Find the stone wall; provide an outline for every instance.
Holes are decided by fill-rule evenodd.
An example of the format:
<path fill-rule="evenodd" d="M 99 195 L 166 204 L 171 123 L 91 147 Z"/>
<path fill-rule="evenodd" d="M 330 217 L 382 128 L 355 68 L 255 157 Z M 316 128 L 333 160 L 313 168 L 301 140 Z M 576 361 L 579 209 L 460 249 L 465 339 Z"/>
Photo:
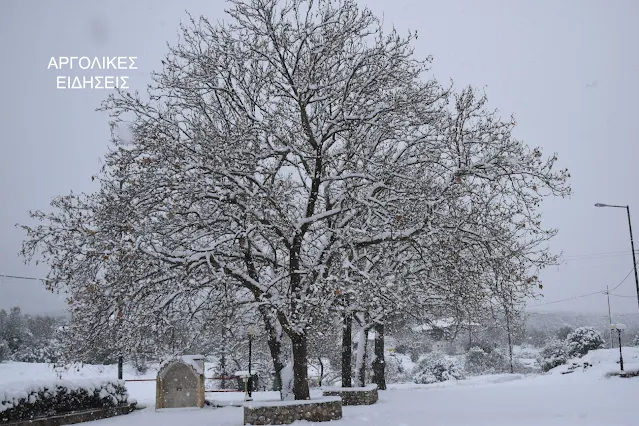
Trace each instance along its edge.
<path fill-rule="evenodd" d="M 341 388 L 323 388 L 323 396 L 340 396 L 342 400 L 342 405 L 346 406 L 357 405 L 370 405 L 376 403 L 378 400 L 378 392 L 377 385 L 374 384 L 363 387 Z"/>
<path fill-rule="evenodd" d="M 8 423 L 0 423 L 5 426 L 56 426 L 67 425 L 97 420 L 120 415 L 128 414 L 136 409 L 135 404 L 101 409 L 93 409 L 68 413 L 47 417 L 36 418 Z"/>
<path fill-rule="evenodd" d="M 305 420 L 311 422 L 321 422 L 342 419 L 342 405 L 340 397 L 324 397 L 316 400 L 303 401 L 247 402 L 244 406 L 244 424 L 255 425 L 275 425 L 290 424 L 297 420 Z"/>

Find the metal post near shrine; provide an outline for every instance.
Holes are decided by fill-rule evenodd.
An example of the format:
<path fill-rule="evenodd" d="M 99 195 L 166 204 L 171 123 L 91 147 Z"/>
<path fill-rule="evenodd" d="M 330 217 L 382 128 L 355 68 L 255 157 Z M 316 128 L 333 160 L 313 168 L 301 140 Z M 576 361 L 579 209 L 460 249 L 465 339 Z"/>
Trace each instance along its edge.
<path fill-rule="evenodd" d="M 622 372 L 624 371 L 623 358 L 622 350 L 621 335 L 622 331 L 627 327 L 623 324 L 611 324 L 610 327 L 612 330 L 616 330 L 618 334 L 618 339 L 620 356 L 619 360 L 621 373 Z"/>
<path fill-rule="evenodd" d="M 252 342 L 254 337 L 256 333 L 255 327 L 251 325 L 248 330 L 248 335 L 249 339 L 248 341 L 249 345 L 248 347 L 249 351 L 248 356 L 248 382 L 247 386 L 248 392 L 248 400 L 252 400 L 252 389 L 253 385 L 252 372 Z"/>

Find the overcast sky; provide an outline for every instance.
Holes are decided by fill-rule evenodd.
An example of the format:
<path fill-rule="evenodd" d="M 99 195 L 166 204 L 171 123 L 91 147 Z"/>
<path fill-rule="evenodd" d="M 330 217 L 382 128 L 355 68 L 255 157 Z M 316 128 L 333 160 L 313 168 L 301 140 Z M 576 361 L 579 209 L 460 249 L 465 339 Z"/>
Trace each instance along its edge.
<path fill-rule="evenodd" d="M 433 72 L 439 80 L 452 79 L 458 88 L 469 85 L 485 88 L 490 104 L 506 117 L 514 113 L 517 121 L 516 136 L 530 145 L 542 146 L 547 153 L 558 152 L 561 166 L 570 168 L 574 195 L 569 199 L 549 200 L 544 207 L 545 223 L 560 230 L 551 248 L 564 253 L 565 263 L 542 273 L 544 299 L 530 302 L 531 306 L 595 292 L 619 285 L 611 298 L 612 312 L 638 313 L 626 210 L 594 207 L 595 202 L 630 205 L 639 239 L 639 170 L 635 167 L 639 146 L 639 24 L 639 2 L 632 0 L 585 1 L 461 0 L 452 1 L 360 0 L 400 31 L 417 30 L 416 55 L 434 57 Z M 137 56 L 138 70 L 116 71 L 116 75 L 128 75 L 130 88 L 144 90 L 151 71 L 159 69 L 167 44 L 176 42 L 179 23 L 187 17 L 185 11 L 214 20 L 224 17 L 225 1 L 183 0 L 179 2 L 137 1 L 45 1 L 5 0 L 0 3 L 0 80 L 3 89 L 0 110 L 0 274 L 43 277 L 47 266 L 24 265 L 18 254 L 24 234 L 15 223 L 29 223 L 29 209 L 46 209 L 53 195 L 92 191 L 98 186 L 90 181 L 108 147 L 109 132 L 107 115 L 93 111 L 108 94 L 103 90 L 60 90 L 55 87 L 57 75 L 102 75 L 99 70 L 85 72 L 46 70 L 51 56 Z M 0 309 L 16 305 L 31 313 L 55 312 L 65 308 L 61 297 L 48 294 L 39 282 L 0 277 Z M 536 310 L 607 312 L 606 296 L 595 295 L 530 308 Z"/>

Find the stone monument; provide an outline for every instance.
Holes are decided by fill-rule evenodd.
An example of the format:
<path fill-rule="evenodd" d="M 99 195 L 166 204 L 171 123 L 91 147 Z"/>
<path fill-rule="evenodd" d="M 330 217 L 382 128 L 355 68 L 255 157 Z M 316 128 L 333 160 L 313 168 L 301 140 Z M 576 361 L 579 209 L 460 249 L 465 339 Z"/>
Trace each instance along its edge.
<path fill-rule="evenodd" d="M 205 387 L 204 364 L 204 357 L 199 355 L 186 355 L 163 363 L 158 373 L 156 384 L 156 409 L 171 408 L 203 407 L 205 402 Z"/>

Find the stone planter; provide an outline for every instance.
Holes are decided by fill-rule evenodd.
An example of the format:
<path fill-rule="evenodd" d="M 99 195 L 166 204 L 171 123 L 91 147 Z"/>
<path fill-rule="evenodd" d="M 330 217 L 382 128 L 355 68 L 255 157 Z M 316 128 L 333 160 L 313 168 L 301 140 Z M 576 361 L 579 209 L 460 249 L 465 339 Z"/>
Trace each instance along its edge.
<path fill-rule="evenodd" d="M 342 399 L 342 405 L 346 406 L 355 405 L 370 405 L 376 403 L 378 400 L 378 389 L 376 384 L 371 384 L 363 387 L 353 387 L 349 388 L 337 387 L 327 387 L 322 389 L 324 396 L 340 396 Z"/>
<path fill-rule="evenodd" d="M 275 425 L 290 424 L 297 420 L 305 420 L 311 422 L 321 422 L 342 419 L 342 403 L 340 397 L 332 396 L 334 397 L 325 397 L 303 401 L 270 401 L 248 402 L 244 403 L 244 424 L 255 425 Z"/>

